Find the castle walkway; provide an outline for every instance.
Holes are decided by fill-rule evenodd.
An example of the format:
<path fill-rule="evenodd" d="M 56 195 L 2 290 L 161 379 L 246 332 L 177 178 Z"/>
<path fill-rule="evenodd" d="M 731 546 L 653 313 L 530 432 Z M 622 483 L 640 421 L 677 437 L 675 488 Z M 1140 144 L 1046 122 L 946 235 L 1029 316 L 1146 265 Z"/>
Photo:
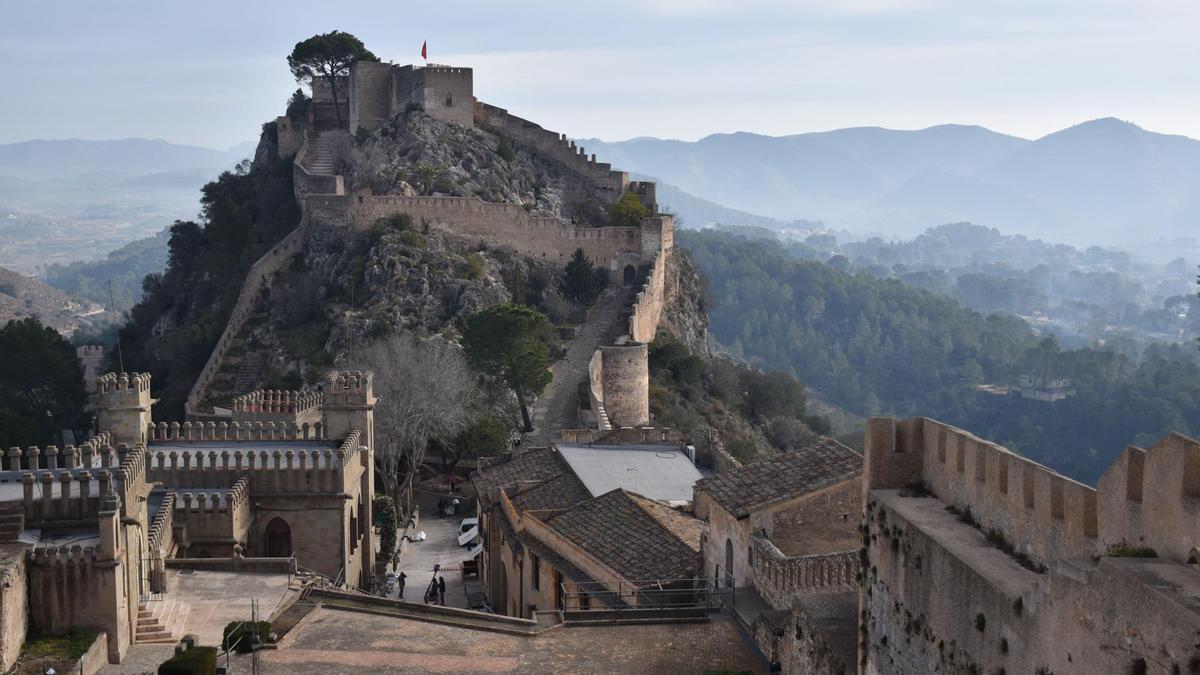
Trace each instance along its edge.
<path fill-rule="evenodd" d="M 539 447 L 558 440 L 560 430 L 579 427 L 577 412 L 579 401 L 579 385 L 587 382 L 589 363 L 593 354 L 600 346 L 609 345 L 619 336 L 625 324 L 621 319 L 633 298 L 633 289 L 613 286 L 606 290 L 589 310 L 587 320 L 581 327 L 577 336 L 567 344 L 565 357 L 551 365 L 553 379 L 533 406 L 532 415 L 535 429 L 527 439 L 526 447 Z"/>

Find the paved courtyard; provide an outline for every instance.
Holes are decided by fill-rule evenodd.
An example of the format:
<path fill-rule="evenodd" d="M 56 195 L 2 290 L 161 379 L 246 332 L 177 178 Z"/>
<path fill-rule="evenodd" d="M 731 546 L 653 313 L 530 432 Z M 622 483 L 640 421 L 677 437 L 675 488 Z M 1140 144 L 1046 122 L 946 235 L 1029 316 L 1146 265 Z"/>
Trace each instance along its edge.
<path fill-rule="evenodd" d="M 444 572 L 438 572 L 447 581 L 446 606 L 467 608 L 467 597 L 462 578 L 462 563 L 467 558 L 466 548 L 459 545 L 457 539 L 462 515 L 442 518 L 433 514 L 423 515 L 418 530 L 423 530 L 428 537 L 423 542 L 407 542 L 404 553 L 398 559 L 397 573 L 404 572 L 408 577 L 403 599 L 414 602 L 421 602 L 432 577 L 434 565 L 438 564 Z M 395 592 L 390 597 L 398 597 Z"/>
<path fill-rule="evenodd" d="M 727 615 L 707 623 L 558 628 L 534 637 L 516 636 L 420 621 L 323 607 L 313 611 L 282 640 L 279 649 L 261 653 L 264 673 L 312 674 L 339 673 L 452 673 L 638 674 L 643 673 L 700 674 L 712 668 L 765 673 Z"/>

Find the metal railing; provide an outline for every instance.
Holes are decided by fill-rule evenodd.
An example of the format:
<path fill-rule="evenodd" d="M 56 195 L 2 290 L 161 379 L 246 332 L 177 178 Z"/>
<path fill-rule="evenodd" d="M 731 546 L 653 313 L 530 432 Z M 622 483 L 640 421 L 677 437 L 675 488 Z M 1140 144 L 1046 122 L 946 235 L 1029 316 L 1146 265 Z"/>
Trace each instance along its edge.
<path fill-rule="evenodd" d="M 734 587 L 720 579 L 696 578 L 654 580 L 566 583 L 561 583 L 559 590 L 559 610 L 566 612 L 603 612 L 654 611 L 661 613 L 679 610 L 717 610 L 732 607 Z"/>

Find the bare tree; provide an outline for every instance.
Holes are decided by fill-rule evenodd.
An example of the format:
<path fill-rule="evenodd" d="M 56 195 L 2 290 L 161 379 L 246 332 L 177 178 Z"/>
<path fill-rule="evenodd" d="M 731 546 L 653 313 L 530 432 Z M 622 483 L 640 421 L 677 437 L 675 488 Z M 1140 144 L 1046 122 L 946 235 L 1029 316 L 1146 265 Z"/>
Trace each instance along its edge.
<path fill-rule="evenodd" d="M 375 391 L 379 401 L 375 410 L 375 452 L 376 478 L 385 494 L 391 495 L 402 511 L 402 521 L 412 511 L 411 486 L 424 461 L 426 450 L 431 441 L 447 441 L 465 429 L 470 422 L 478 401 L 479 391 L 475 376 L 460 348 L 440 337 L 419 339 L 409 333 L 392 336 L 371 344 L 360 355 L 361 367 L 373 370 Z"/>

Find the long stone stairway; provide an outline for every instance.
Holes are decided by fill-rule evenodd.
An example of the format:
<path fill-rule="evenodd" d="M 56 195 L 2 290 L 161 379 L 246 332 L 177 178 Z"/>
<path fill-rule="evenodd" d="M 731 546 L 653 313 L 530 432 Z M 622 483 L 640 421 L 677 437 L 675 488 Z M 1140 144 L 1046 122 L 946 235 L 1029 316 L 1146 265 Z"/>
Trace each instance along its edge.
<path fill-rule="evenodd" d="M 576 337 L 566 345 L 566 355 L 551 366 L 553 379 L 531 410 L 535 429 L 529 438 L 534 446 L 556 441 L 561 430 L 578 426 L 577 413 L 581 386 L 587 386 L 589 363 L 593 354 L 600 346 L 612 344 L 613 340 L 624 331 L 629 314 L 627 309 L 633 299 L 633 288 L 614 287 L 607 289 L 589 310 L 587 319 Z M 599 416 L 604 411 L 595 411 Z"/>
<path fill-rule="evenodd" d="M 162 601 L 139 603 L 137 624 L 134 643 L 174 643 L 182 637 L 190 609 L 187 603 L 171 598 L 167 598 Z"/>
<path fill-rule="evenodd" d="M 309 142 L 308 150 L 304 159 L 304 166 L 311 174 L 328 175 L 334 175 L 335 169 L 336 146 L 342 132 L 335 130 L 317 131 Z"/>

